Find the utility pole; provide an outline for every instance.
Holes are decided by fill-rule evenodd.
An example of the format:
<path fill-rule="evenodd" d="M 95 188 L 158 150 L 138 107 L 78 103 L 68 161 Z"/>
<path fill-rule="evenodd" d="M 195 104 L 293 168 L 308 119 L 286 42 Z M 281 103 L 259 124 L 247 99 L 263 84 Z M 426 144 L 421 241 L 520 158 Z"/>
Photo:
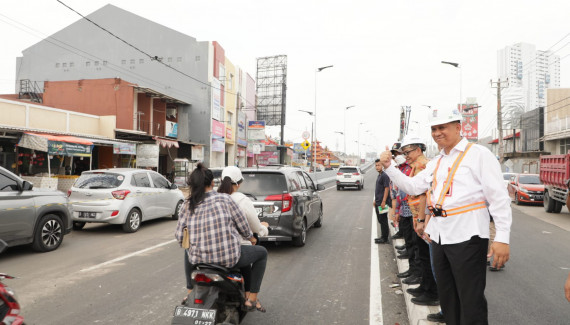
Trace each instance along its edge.
<path fill-rule="evenodd" d="M 501 88 L 505 88 L 508 87 L 508 79 L 505 81 L 500 81 L 500 77 L 496 83 L 491 80 L 491 88 L 497 88 L 497 124 L 498 136 L 499 150 L 498 155 L 499 153 L 499 163 L 502 164 L 504 160 L 504 148 L 502 132 L 502 125 L 501 92 Z"/>

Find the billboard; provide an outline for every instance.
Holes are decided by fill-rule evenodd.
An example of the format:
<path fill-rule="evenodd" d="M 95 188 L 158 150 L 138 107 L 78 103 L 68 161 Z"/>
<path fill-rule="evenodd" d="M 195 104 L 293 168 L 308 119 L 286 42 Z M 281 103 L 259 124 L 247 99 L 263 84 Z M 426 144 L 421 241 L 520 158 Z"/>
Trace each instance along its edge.
<path fill-rule="evenodd" d="M 461 113 L 463 117 L 462 124 L 462 133 L 465 138 L 470 141 L 478 141 L 478 111 L 479 105 L 475 103 L 473 104 L 463 104 L 461 108 Z"/>
<path fill-rule="evenodd" d="M 287 77 L 287 55 L 285 55 L 257 58 L 257 74 L 256 78 L 257 84 L 257 102 L 256 106 L 257 110 L 257 118 L 267 121 L 267 126 L 280 125 L 285 124 Z"/>

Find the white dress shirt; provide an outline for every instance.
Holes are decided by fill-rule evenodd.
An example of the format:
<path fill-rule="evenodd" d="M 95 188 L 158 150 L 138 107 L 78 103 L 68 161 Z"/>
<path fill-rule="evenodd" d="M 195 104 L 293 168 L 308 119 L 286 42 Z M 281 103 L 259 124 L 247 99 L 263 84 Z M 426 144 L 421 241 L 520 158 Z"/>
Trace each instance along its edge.
<path fill-rule="evenodd" d="M 441 244 L 457 244 L 468 240 L 473 236 L 478 236 L 482 238 L 489 238 L 489 212 L 493 217 L 496 229 L 495 241 L 508 244 L 512 220 L 511 201 L 504 183 L 499 163 L 494 155 L 485 147 L 473 144 L 458 167 L 450 190 L 443 203 L 442 209 L 451 209 L 482 201 L 487 203 L 488 209 L 484 208 L 446 217 L 431 217 L 425 231 L 430 235 L 431 239 Z M 421 172 L 413 178 L 408 177 L 402 173 L 392 164 L 386 171 L 391 180 L 406 193 L 413 195 L 424 193 L 431 189 L 433 176 L 438 160 L 442 158 L 436 175 L 437 185 L 427 204 L 434 206 L 439 197 L 449 172 L 456 158 L 465 150 L 468 143 L 467 139 L 462 139 L 447 155 L 444 150 L 427 164 L 426 169 Z"/>
<path fill-rule="evenodd" d="M 268 229 L 259 222 L 258 214 L 255 209 L 251 200 L 244 194 L 236 191 L 231 194 L 232 198 L 246 216 L 248 222 L 252 232 L 257 233 L 261 237 L 268 235 Z M 242 238 L 241 245 L 249 245 L 251 244 L 249 240 Z"/>

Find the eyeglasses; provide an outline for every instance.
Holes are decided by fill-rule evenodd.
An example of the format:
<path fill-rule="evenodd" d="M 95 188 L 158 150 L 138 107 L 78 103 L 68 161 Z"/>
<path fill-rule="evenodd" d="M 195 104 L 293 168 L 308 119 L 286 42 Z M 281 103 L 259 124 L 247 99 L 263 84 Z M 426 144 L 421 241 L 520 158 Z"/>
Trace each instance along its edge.
<path fill-rule="evenodd" d="M 418 148 L 415 148 L 407 151 L 403 151 L 402 154 L 407 157 L 410 153 L 416 150 Z"/>

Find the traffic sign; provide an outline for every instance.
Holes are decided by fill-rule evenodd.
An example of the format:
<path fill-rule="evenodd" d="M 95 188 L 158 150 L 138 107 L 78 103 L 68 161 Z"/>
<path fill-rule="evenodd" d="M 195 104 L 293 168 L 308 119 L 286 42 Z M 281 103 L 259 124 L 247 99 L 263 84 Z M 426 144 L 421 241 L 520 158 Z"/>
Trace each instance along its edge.
<path fill-rule="evenodd" d="M 304 131 L 302 134 L 302 138 L 306 140 L 310 137 L 310 133 L 308 131 Z"/>
<path fill-rule="evenodd" d="M 306 150 L 312 145 L 307 141 L 305 139 L 305 141 L 301 143 L 301 146 Z"/>

